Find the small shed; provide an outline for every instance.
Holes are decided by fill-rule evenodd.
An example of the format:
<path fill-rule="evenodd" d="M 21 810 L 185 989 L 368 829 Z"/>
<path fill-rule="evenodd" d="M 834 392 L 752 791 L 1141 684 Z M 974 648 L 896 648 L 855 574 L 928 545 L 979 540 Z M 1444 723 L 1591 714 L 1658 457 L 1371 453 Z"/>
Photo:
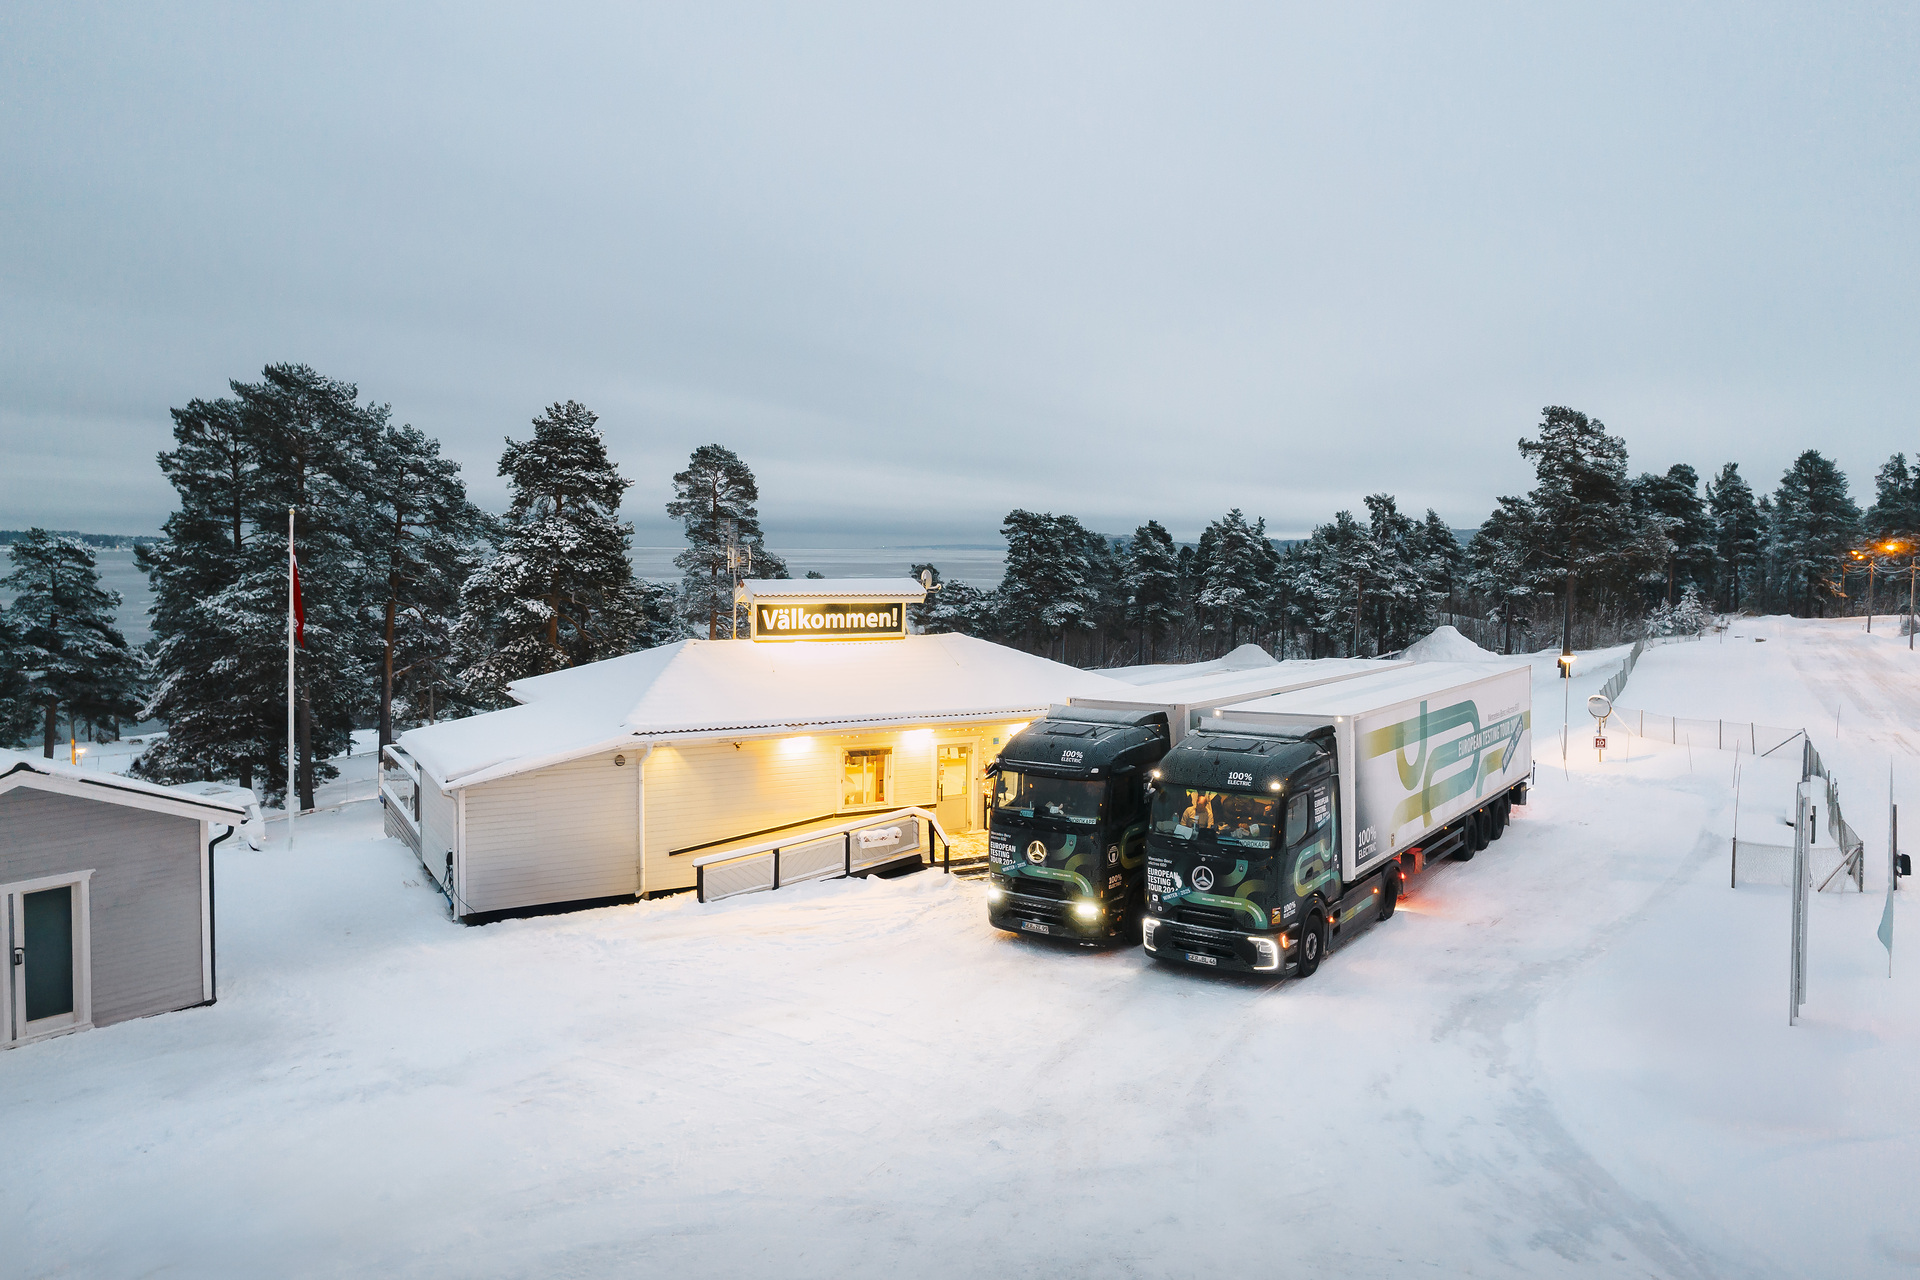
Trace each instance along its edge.
<path fill-rule="evenodd" d="M 214 1001 L 215 987 L 213 846 L 233 833 L 248 817 L 245 799 L 163 786 L 0 750 L 0 937 L 6 944 L 6 980 L 0 983 L 0 1048 Z"/>

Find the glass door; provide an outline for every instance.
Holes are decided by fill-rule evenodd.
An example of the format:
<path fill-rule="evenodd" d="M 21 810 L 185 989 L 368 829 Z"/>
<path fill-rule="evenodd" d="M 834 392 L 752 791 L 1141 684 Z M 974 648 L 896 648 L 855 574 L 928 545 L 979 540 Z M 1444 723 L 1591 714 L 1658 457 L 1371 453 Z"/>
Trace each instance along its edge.
<path fill-rule="evenodd" d="M 940 744 L 938 751 L 936 774 L 936 814 L 943 829 L 950 834 L 963 833 L 974 829 L 971 775 L 971 744 Z"/>
<path fill-rule="evenodd" d="M 63 883 L 29 882 L 0 889 L 5 908 L 7 981 L 3 1031 L 10 1042 L 24 1041 L 84 1023 L 88 1019 L 86 972 L 86 886 L 84 880 Z"/>

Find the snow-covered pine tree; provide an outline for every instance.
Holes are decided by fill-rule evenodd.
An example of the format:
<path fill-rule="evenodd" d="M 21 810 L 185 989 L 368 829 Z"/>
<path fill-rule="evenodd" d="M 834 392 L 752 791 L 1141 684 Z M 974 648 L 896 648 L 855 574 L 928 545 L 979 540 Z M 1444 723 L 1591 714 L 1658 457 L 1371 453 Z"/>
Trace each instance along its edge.
<path fill-rule="evenodd" d="M 1800 616 L 1824 615 L 1826 602 L 1840 597 L 1839 565 L 1860 535 L 1860 511 L 1849 495 L 1847 481 L 1834 462 L 1814 450 L 1807 450 L 1787 469 L 1774 496 L 1774 555 L 1778 576 L 1777 588 L 1787 606 Z"/>
<path fill-rule="evenodd" d="M 419 718 L 423 708 L 456 710 L 463 705 L 465 684 L 454 679 L 453 631 L 459 615 L 461 590 L 482 559 L 482 543 L 492 523 L 469 501 L 457 462 L 440 456 L 439 444 L 409 424 L 383 431 L 370 497 L 386 533 L 382 581 L 377 604 L 380 647 L 379 745 L 393 742 L 396 698 L 403 718 Z"/>
<path fill-rule="evenodd" d="M 1736 463 L 1728 462 L 1707 485 L 1707 503 L 1714 532 L 1716 597 L 1730 610 L 1738 610 L 1747 593 L 1744 589 L 1758 569 L 1764 555 L 1765 526 L 1752 490 L 1740 474 Z"/>
<path fill-rule="evenodd" d="M 1251 633 L 1265 618 L 1270 587 L 1271 547 L 1264 536 L 1264 526 L 1257 530 L 1238 508 L 1232 508 L 1227 515 L 1212 522 L 1202 534 L 1201 550 L 1205 558 L 1196 602 L 1200 609 L 1202 632 L 1213 636 L 1221 654 L 1238 645 L 1243 627 Z"/>
<path fill-rule="evenodd" d="M 1129 543 L 1123 586 L 1126 596 L 1126 622 L 1136 634 L 1139 648 L 1137 660 L 1146 663 L 1156 662 L 1158 649 L 1181 616 L 1180 577 L 1177 551 L 1169 533 L 1158 521 L 1151 520 L 1135 530 Z"/>
<path fill-rule="evenodd" d="M 1462 586 L 1467 567 L 1466 554 L 1453 529 L 1430 507 L 1411 540 L 1412 553 L 1420 566 L 1421 578 L 1434 605 L 1456 613 L 1456 597 Z"/>
<path fill-rule="evenodd" d="M 1047 653 L 1058 643 L 1057 657 L 1067 661 L 1069 634 L 1092 630 L 1101 604 L 1101 594 L 1087 550 L 1095 537 L 1076 518 L 1015 509 L 1003 520 L 1002 533 L 1008 545 L 1003 580 L 994 594 L 993 608 L 1001 634 Z"/>
<path fill-rule="evenodd" d="M 1675 464 L 1664 474 L 1644 473 L 1631 482 L 1630 491 L 1636 510 L 1642 519 L 1659 524 L 1661 556 L 1653 567 L 1653 585 L 1660 599 L 1672 606 L 1688 582 L 1698 586 L 1711 584 L 1715 555 L 1714 526 L 1699 491 L 1698 473 L 1689 464 Z"/>
<path fill-rule="evenodd" d="M 1379 577 L 1378 552 L 1368 527 L 1359 523 L 1350 511 L 1339 511 L 1331 523 L 1317 527 L 1304 546 L 1303 567 L 1299 585 L 1303 613 L 1315 643 L 1310 656 L 1320 656 L 1318 641 L 1324 639 L 1332 651 L 1358 657 L 1361 646 L 1361 612 L 1364 607 L 1366 582 Z"/>
<path fill-rule="evenodd" d="M 1864 530 L 1876 541 L 1897 541 L 1912 545 L 1920 535 L 1920 467 L 1910 467 L 1904 453 L 1895 453 L 1876 475 L 1876 499 L 1864 518 Z"/>
<path fill-rule="evenodd" d="M 80 541 L 35 528 L 8 548 L 13 570 L 0 584 L 16 595 L 8 617 L 18 635 L 14 656 L 25 682 L 25 697 L 41 711 L 43 754 L 52 759 L 63 712 L 71 726 L 82 719 L 94 724 L 138 715 L 143 667 L 115 623 L 120 596 L 100 586 L 96 558 Z"/>
<path fill-rule="evenodd" d="M 371 499 L 380 445 L 390 413 L 386 405 L 361 404 L 357 387 L 298 364 L 267 365 L 258 383 L 232 383 L 244 430 L 254 444 L 257 461 L 252 519 L 261 536 L 254 539 L 239 586 L 242 599 L 269 600 L 273 582 L 286 582 L 285 519 L 292 508 L 305 614 L 305 644 L 296 652 L 300 806 L 311 809 L 317 782 L 337 776 L 332 759 L 349 754 L 355 721 L 373 708 L 378 637 L 372 621 L 385 533 Z M 255 695 L 270 701 L 272 685 Z"/>
<path fill-rule="evenodd" d="M 137 773 L 159 781 L 186 781 L 206 777 L 234 779 L 251 788 L 259 781 L 276 797 L 284 778 L 285 724 L 278 692 L 283 686 L 285 654 L 284 512 L 275 531 L 257 529 L 257 442 L 247 433 L 237 400 L 195 400 L 173 413 L 175 448 L 159 455 L 159 467 L 177 492 L 180 506 L 164 523 L 165 540 L 136 547 L 136 562 L 146 571 L 153 589 L 151 659 L 156 678 L 144 716 L 165 721 L 169 731 L 134 765 Z M 254 548 L 260 538 L 271 544 L 281 568 L 270 583 L 257 582 L 251 592 L 240 587 L 254 561 L 267 556 Z"/>
<path fill-rule="evenodd" d="M 679 594 L 679 612 L 686 626 L 694 633 L 704 630 L 709 640 L 732 636 L 734 623 L 734 573 L 728 566 L 727 548 L 730 544 L 751 551 L 751 578 L 787 578 L 785 562 L 766 550 L 757 511 L 758 489 L 751 469 L 735 453 L 719 444 L 699 446 L 691 454 L 687 468 L 673 477 L 674 496 L 667 506 L 669 516 L 682 522 L 688 546 L 673 561 L 684 572 Z"/>
<path fill-rule="evenodd" d="M 1503 652 L 1512 655 L 1514 626 L 1530 626 L 1529 605 L 1547 584 L 1542 582 L 1535 553 L 1536 517 L 1530 503 L 1523 499 L 1505 495 L 1470 541 L 1467 551 L 1470 587 L 1490 602 L 1489 620 L 1502 627 L 1504 634 Z"/>
<path fill-rule="evenodd" d="M 514 680 L 616 656 L 660 641 L 661 588 L 636 579 L 628 555 L 633 528 L 616 516 L 628 485 L 609 458 L 595 414 L 576 401 L 554 404 L 532 422 L 535 434 L 525 442 L 507 441 L 498 472 L 508 478 L 513 494 L 496 555 L 467 581 L 455 640 L 467 662 L 462 676 L 477 699 L 487 705 L 509 705 L 505 685 Z"/>
<path fill-rule="evenodd" d="M 1657 545 L 1647 543 L 1648 527 L 1637 516 L 1629 495 L 1624 441 L 1607 433 L 1603 423 L 1565 405 L 1543 408 L 1538 439 L 1521 439 L 1518 450 L 1534 465 L 1537 483 L 1528 498 L 1535 515 L 1536 555 L 1560 572 L 1564 614 L 1569 626 L 1580 586 L 1616 590 L 1628 588 L 1648 557 L 1660 554 Z"/>
<path fill-rule="evenodd" d="M 12 746 L 24 740 L 36 721 L 36 709 L 31 701 L 26 671 L 22 637 L 4 607 L 0 605 L 0 746 Z"/>
<path fill-rule="evenodd" d="M 1369 530 L 1375 553 L 1373 580 L 1367 584 L 1371 602 L 1366 615 L 1374 620 L 1374 653 L 1401 649 L 1433 629 L 1433 607 L 1438 595 L 1429 584 L 1422 527 L 1398 509 L 1393 495 L 1378 493 L 1365 498 L 1369 513 Z"/>

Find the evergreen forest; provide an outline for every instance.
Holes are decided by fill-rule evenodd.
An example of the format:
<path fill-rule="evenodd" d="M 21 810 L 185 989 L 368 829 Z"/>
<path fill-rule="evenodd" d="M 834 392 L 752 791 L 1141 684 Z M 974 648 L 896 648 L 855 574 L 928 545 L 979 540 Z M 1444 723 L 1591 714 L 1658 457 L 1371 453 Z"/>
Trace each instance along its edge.
<path fill-rule="evenodd" d="M 357 730 L 376 730 L 383 745 L 406 727 L 512 704 L 513 681 L 683 639 L 731 636 L 735 579 L 788 576 L 760 527 L 758 483 L 746 461 L 720 444 L 701 445 L 672 479 L 666 513 L 685 530 L 677 583 L 641 579 L 631 567 L 632 524 L 620 514 L 630 487 L 589 408 L 572 400 L 550 404 L 504 444 L 496 465 L 511 494 L 505 514 L 485 513 L 470 500 L 460 467 L 433 440 L 345 382 L 283 363 L 172 412 L 174 445 L 156 460 L 178 499 L 160 538 L 129 540 L 153 588 L 152 641 L 135 650 L 114 626 L 118 597 L 101 587 L 91 539 L 37 529 L 8 534 L 0 627 L 0 741 L 52 752 L 64 737 L 111 738 L 129 724 L 161 722 L 166 730 L 135 768 L 156 781 L 227 778 L 281 801 L 286 787 L 289 539 L 300 580 L 295 790 L 304 809 Z M 1536 477 L 1527 493 L 1497 497 L 1486 520 L 1464 539 L 1432 509 L 1416 516 L 1383 492 L 1289 540 L 1235 506 L 1184 542 L 1154 519 L 1123 535 L 1097 531 L 1077 515 L 1015 510 L 1004 516 L 1005 576 L 993 587 L 942 578 L 937 564 L 913 565 L 938 587 L 913 613 L 920 631 L 969 633 L 1087 668 L 1208 659 L 1250 643 L 1283 658 L 1390 655 L 1444 623 L 1501 654 L 1558 647 L 1564 631 L 1578 648 L 1704 629 L 1715 613 L 1740 611 L 1819 616 L 1905 611 L 1920 540 L 1920 462 L 1897 453 L 1880 468 L 1864 511 L 1835 463 L 1814 449 L 1800 453 L 1769 492 L 1757 492 L 1732 461 L 1703 476 L 1688 464 L 1632 475 L 1624 441 L 1582 411 L 1551 405 L 1516 443 Z"/>

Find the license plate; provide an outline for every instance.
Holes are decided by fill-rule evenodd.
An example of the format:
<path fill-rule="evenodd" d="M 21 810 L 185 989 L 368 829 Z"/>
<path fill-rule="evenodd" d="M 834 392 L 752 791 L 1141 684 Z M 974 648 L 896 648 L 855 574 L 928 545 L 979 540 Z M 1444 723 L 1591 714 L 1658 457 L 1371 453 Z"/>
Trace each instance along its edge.
<path fill-rule="evenodd" d="M 1211 966 L 1217 965 L 1218 961 L 1216 957 L 1195 953 L 1185 953 L 1185 959 L 1190 962 Z"/>
<path fill-rule="evenodd" d="M 1022 921 L 1020 926 L 1022 930 L 1043 934 L 1049 933 L 1049 926 L 1043 923 L 1031 921 Z"/>

